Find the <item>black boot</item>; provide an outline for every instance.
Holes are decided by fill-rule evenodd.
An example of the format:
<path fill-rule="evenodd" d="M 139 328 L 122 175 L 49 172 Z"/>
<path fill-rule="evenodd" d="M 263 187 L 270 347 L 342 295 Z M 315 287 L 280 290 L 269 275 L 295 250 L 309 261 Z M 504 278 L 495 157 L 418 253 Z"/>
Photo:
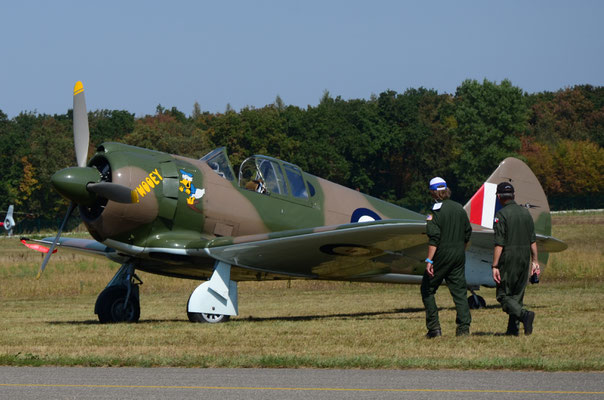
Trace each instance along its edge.
<path fill-rule="evenodd" d="M 469 336 L 470 334 L 469 328 L 457 328 L 456 331 L 456 336 L 459 337 L 465 336 Z"/>
<path fill-rule="evenodd" d="M 535 313 L 531 311 L 526 311 L 526 312 L 522 318 L 522 322 L 524 326 L 524 331 L 525 335 L 529 335 L 532 334 L 533 330 L 533 322 L 535 317 Z"/>
<path fill-rule="evenodd" d="M 505 333 L 505 335 L 512 336 L 517 336 L 519 335 L 519 331 L 518 327 L 517 318 L 511 315 L 510 315 L 508 320 L 508 324 L 507 329 Z"/>
<path fill-rule="evenodd" d="M 434 329 L 436 330 L 431 330 L 426 334 L 426 338 L 431 339 L 442 336 L 441 329 Z"/>

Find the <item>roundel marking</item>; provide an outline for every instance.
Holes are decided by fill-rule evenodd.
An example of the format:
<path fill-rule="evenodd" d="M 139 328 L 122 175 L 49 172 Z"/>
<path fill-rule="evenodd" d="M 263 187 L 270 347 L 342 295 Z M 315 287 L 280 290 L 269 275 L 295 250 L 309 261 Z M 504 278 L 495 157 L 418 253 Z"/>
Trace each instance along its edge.
<path fill-rule="evenodd" d="M 355 244 L 341 243 L 336 244 L 332 244 L 324 245 L 320 247 L 320 251 L 327 254 L 331 255 L 351 257 L 372 257 L 382 253 L 382 250 L 375 248 L 367 246 Z"/>
<path fill-rule="evenodd" d="M 353 213 L 351 217 L 351 223 L 361 222 L 365 222 L 378 221 L 382 218 L 375 212 L 369 209 L 365 208 L 357 208 Z"/>

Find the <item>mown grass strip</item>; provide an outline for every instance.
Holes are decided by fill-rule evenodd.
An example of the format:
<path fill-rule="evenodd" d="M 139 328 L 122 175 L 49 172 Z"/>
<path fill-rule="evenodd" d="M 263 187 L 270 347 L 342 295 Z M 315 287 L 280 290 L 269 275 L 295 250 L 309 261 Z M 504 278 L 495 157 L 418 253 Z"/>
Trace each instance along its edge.
<path fill-rule="evenodd" d="M 599 371 L 604 370 L 604 358 L 597 361 L 569 360 L 561 361 L 554 361 L 543 359 L 515 358 L 511 359 L 503 358 L 481 358 L 474 360 L 467 360 L 450 358 L 446 359 L 410 358 L 383 358 L 370 356 L 348 357 L 286 356 L 247 356 L 233 357 L 199 356 L 176 358 L 107 357 L 93 356 L 89 357 L 41 356 L 30 354 L 18 354 L 16 355 L 0 355 L 0 365 L 37 367 L 44 366 L 127 367 L 174 367 L 197 368 L 308 368 L 331 369 L 444 369 L 482 370 L 484 369 L 519 370 L 562 371 Z"/>

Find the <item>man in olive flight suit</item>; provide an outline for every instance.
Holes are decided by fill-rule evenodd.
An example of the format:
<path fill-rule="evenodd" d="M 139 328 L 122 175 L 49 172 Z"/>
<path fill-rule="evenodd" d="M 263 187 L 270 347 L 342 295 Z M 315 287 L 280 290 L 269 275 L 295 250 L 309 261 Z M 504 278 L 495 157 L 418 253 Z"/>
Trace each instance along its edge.
<path fill-rule="evenodd" d="M 465 276 L 465 248 L 470 239 L 472 229 L 467 215 L 460 204 L 449 199 L 451 192 L 442 178 L 437 177 L 430 180 L 430 193 L 436 202 L 427 217 L 427 234 L 429 239 L 428 254 L 426 261 L 426 270 L 423 276 L 421 287 L 422 300 L 426 309 L 427 338 L 433 338 L 441 335 L 441 327 L 439 322 L 438 311 L 434 296 L 441 283 L 445 280 L 455 304 L 457 313 L 456 324 L 456 336 L 468 335 L 471 321 L 470 309 L 466 298 L 467 288 Z"/>
<path fill-rule="evenodd" d="M 497 187 L 496 194 L 503 207 L 495 216 L 494 225 L 494 252 L 492 268 L 493 278 L 497 284 L 496 295 L 498 301 L 502 304 L 502 308 L 509 316 L 506 334 L 517 336 L 519 332 L 519 322 L 523 322 L 525 335 L 530 335 L 533 330 L 534 312 L 526 310 L 523 306 L 523 297 L 530 273 L 539 275 L 538 254 L 533 220 L 527 209 L 517 204 L 514 200 L 514 188 L 509 182 L 502 182 Z"/>

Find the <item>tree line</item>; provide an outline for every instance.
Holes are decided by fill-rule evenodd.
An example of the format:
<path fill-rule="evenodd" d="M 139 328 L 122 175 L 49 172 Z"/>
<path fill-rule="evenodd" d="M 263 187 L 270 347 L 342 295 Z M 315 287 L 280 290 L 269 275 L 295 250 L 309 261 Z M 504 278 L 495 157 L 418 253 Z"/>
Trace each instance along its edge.
<path fill-rule="evenodd" d="M 137 118 L 127 110 L 99 110 L 89 112 L 91 156 L 95 147 L 106 141 L 116 141 L 175 154 L 198 158 L 216 147 L 226 146 L 234 169 L 247 157 L 253 154 L 270 155 L 293 163 L 310 173 L 417 211 L 423 211 L 430 205 L 425 186 L 430 178 L 437 175 L 447 179 L 456 200 L 465 203 L 504 158 L 512 156 L 525 160 L 540 180 L 553 209 L 582 208 L 600 208 L 604 206 L 604 87 L 581 85 L 550 92 L 528 94 L 507 80 L 498 83 L 485 81 L 465 80 L 452 95 L 423 88 L 410 88 L 401 93 L 389 89 L 368 99 L 342 99 L 325 91 L 317 105 L 304 108 L 286 104 L 278 95 L 273 103 L 260 108 L 246 107 L 237 112 L 228 105 L 224 113 L 203 112 L 197 102 L 189 116 L 176 108 L 157 107 L 155 114 Z M 72 130 L 72 109 L 65 114 L 53 115 L 23 112 L 10 120 L 0 109 L 0 209 L 6 210 L 9 204 L 15 204 L 16 209 L 50 219 L 61 218 L 67 204 L 51 187 L 50 178 L 55 171 L 75 164 Z"/>

